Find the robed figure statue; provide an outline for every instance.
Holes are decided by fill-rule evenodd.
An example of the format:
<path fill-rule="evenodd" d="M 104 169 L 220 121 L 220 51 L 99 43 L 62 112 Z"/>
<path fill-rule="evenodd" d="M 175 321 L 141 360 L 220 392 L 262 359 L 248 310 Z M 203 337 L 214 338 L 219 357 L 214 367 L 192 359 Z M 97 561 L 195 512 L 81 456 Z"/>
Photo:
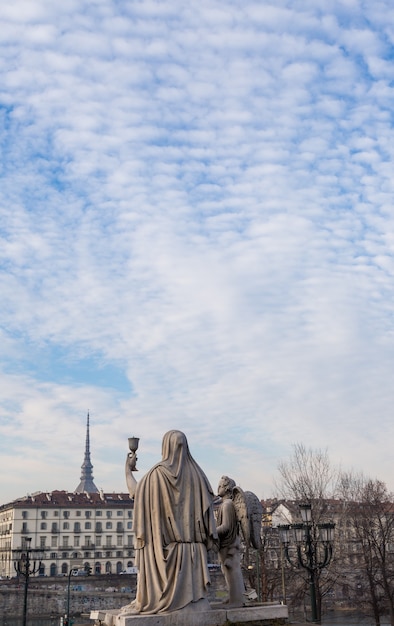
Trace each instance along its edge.
<path fill-rule="evenodd" d="M 193 610 L 210 610 L 207 598 L 210 579 L 207 564 L 207 551 L 217 543 L 217 536 L 213 508 L 214 495 L 207 477 L 190 454 L 186 436 L 181 431 L 171 430 L 164 435 L 162 446 L 162 460 L 147 473 L 136 486 L 134 509 L 134 530 L 136 541 L 136 564 L 138 568 L 137 592 L 135 601 L 123 609 L 123 613 L 142 613 L 146 614 L 163 613 L 182 609 Z M 132 490 L 132 482 L 129 475 L 127 482 Z"/>

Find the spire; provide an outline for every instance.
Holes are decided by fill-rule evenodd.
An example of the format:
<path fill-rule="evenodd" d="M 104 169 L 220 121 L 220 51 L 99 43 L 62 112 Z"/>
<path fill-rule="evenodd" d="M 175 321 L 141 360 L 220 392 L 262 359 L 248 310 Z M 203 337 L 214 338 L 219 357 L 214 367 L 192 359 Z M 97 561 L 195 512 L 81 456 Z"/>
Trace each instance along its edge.
<path fill-rule="evenodd" d="M 89 425 L 89 410 L 87 416 L 87 424 L 86 439 L 84 460 L 81 467 L 82 471 L 81 476 L 81 482 L 73 493 L 81 493 L 85 492 L 92 493 L 100 492 L 93 481 L 93 476 L 92 472 L 93 466 L 90 459 L 90 448 Z"/>

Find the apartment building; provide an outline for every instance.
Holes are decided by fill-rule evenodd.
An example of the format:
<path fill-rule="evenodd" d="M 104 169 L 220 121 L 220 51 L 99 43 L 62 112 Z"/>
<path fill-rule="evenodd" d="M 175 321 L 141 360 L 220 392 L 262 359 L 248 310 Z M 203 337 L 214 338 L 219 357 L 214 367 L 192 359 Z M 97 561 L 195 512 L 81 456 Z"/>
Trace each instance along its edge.
<path fill-rule="evenodd" d="M 28 544 L 31 551 L 31 559 L 37 558 L 40 563 L 40 574 L 46 576 L 67 575 L 73 567 L 89 567 L 94 574 L 118 573 L 134 565 L 133 510 L 133 500 L 126 493 L 104 493 L 98 490 L 93 481 L 92 466 L 90 459 L 89 414 L 87 423 L 85 453 L 80 483 L 74 492 L 61 491 L 37 492 L 0 506 L 0 577 L 15 577 L 14 563 Z"/>

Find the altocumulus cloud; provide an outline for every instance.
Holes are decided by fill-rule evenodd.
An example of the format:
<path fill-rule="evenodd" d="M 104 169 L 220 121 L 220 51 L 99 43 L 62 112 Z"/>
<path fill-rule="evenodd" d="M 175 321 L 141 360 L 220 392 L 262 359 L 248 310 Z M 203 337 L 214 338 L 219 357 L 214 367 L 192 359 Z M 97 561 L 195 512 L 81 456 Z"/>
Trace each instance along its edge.
<path fill-rule="evenodd" d="M 113 0 L 97 0 L 84 6 L 72 1 L 58 5 L 46 0 L 17 1 L 0 7 L 1 275 L 1 447 L 8 478 L 3 480 L 2 501 L 39 489 L 72 489 L 77 485 L 84 441 L 84 418 L 89 407 L 92 417 L 92 443 L 96 482 L 105 489 L 124 489 L 122 469 L 126 438 L 132 434 L 141 436 L 140 466 L 143 471 L 159 457 L 161 434 L 173 427 L 186 431 L 192 450 L 214 484 L 224 472 L 262 496 L 269 496 L 277 461 L 289 454 L 291 444 L 300 440 L 313 447 L 327 447 L 334 462 L 361 469 L 391 483 L 393 328 L 393 70 L 394 11 L 389 1 L 303 2 L 301 8 L 288 1 L 270 2 L 204 0 L 186 4 L 177 0 L 124 3 Z"/>

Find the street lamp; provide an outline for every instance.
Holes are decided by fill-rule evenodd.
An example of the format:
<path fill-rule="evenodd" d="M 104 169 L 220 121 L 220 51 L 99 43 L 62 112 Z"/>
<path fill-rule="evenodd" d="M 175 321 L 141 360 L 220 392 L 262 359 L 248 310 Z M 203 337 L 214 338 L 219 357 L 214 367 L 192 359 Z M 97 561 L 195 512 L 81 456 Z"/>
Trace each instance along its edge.
<path fill-rule="evenodd" d="M 334 532 L 335 524 L 331 523 L 315 524 L 312 519 L 312 506 L 308 503 L 300 505 L 302 523 L 278 526 L 280 539 L 283 546 L 286 558 L 292 567 L 301 567 L 307 570 L 309 575 L 310 594 L 311 602 L 312 622 L 319 623 L 321 620 L 320 610 L 318 615 L 316 595 L 316 581 L 318 573 L 324 568 L 328 566 L 332 557 L 332 544 L 334 537 Z M 289 553 L 289 547 L 291 534 L 296 545 L 297 557 L 297 562 L 294 562 Z"/>
<path fill-rule="evenodd" d="M 29 582 L 30 576 L 35 575 L 40 570 L 41 564 L 41 551 L 33 550 L 32 552 L 31 545 L 32 537 L 24 537 L 22 541 L 22 549 L 14 552 L 19 556 L 14 562 L 14 568 L 18 576 L 24 576 L 24 594 L 23 613 L 22 626 L 26 626 L 27 622 L 27 601 Z M 33 559 L 30 557 L 33 551 Z"/>
<path fill-rule="evenodd" d="M 78 571 L 78 567 L 71 567 L 68 575 L 67 596 L 66 617 L 66 622 L 65 626 L 69 626 L 70 624 L 70 591 L 71 577 L 74 573 Z"/>

